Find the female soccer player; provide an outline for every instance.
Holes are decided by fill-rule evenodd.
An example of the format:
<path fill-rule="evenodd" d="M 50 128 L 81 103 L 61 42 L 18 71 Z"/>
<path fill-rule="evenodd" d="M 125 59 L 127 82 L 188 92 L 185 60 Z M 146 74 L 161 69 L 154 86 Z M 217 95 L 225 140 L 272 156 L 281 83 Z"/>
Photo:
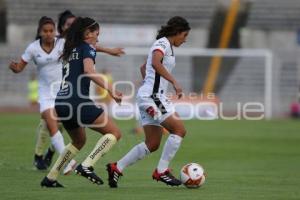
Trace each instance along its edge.
<path fill-rule="evenodd" d="M 137 103 L 140 111 L 141 119 L 145 135 L 145 141 L 135 146 L 122 158 L 118 162 L 107 164 L 107 168 L 109 179 L 109 183 L 110 187 L 117 187 L 118 180 L 125 168 L 158 149 L 160 144 L 163 132 L 163 127 L 168 130 L 170 134 L 164 146 L 162 154 L 158 164 L 152 176 L 154 180 L 161 181 L 172 186 L 177 186 L 181 184 L 180 180 L 176 179 L 171 173 L 168 167 L 171 160 L 172 160 L 180 146 L 182 140 L 186 133 L 185 128 L 177 113 L 174 110 L 172 103 L 167 99 L 166 94 L 169 81 L 173 86 L 179 99 L 182 95 L 182 89 L 175 79 L 170 73 L 175 66 L 175 56 L 173 50 L 173 46 L 178 47 L 185 42 L 190 30 L 189 23 L 182 17 L 177 16 L 170 18 L 166 25 L 161 27 L 155 41 L 150 50 L 148 56 L 147 61 L 141 68 L 142 76 L 145 76 L 143 84 L 139 89 L 137 95 Z"/>
<path fill-rule="evenodd" d="M 58 23 L 57 30 L 59 34 L 59 38 L 60 37 L 64 38 L 65 37 L 66 31 L 72 24 L 76 18 L 76 17 L 70 10 L 66 10 L 62 12 L 58 15 Z"/>
<path fill-rule="evenodd" d="M 24 69 L 29 61 L 33 61 L 37 65 L 38 77 L 38 81 L 39 85 L 38 88 L 40 111 L 42 120 L 42 127 L 47 128 L 51 137 L 51 143 L 58 152 L 62 153 L 65 147 L 63 137 L 58 127 L 57 121 L 53 118 L 52 114 L 55 114 L 54 109 L 54 102 L 56 94 L 59 88 L 59 84 L 55 84 L 62 79 L 61 71 L 62 69 L 62 64 L 58 60 L 64 45 L 64 41 L 55 37 L 55 23 L 51 18 L 44 16 L 39 21 L 37 32 L 36 40 L 29 45 L 22 56 L 20 62 L 11 62 L 9 66 L 13 72 L 18 73 Z M 35 152 L 35 166 L 39 169 L 46 169 L 47 167 L 43 159 L 43 154 L 38 145 Z M 76 163 L 73 159 L 65 172 L 65 174 L 69 172 Z"/>
<path fill-rule="evenodd" d="M 48 132 L 47 123 L 43 120 L 41 120 L 37 130 L 38 131 L 35 149 L 35 164 L 38 169 L 45 169 L 51 165 L 53 154 L 54 156 L 54 150 L 52 146 L 49 147 L 48 150 L 43 159 L 43 153 L 47 142 L 47 138 L 49 134 Z M 74 21 L 76 17 L 71 11 L 66 10 L 58 15 L 58 25 L 57 29 L 59 34 L 57 37 L 60 41 L 62 43 L 60 51 L 62 52 L 65 40 L 64 38 L 66 31 Z M 98 44 L 95 51 L 100 52 L 106 53 L 113 56 L 120 56 L 124 54 L 123 48 L 110 48 L 100 47 Z M 64 174 L 66 175 L 70 173 L 76 165 L 73 160 L 70 166 L 69 164 L 64 170 Z M 56 68 L 57 74 L 57 80 L 60 84 L 61 79 L 62 69 L 62 65 L 60 68 Z M 52 99 L 54 106 L 54 100 L 57 93 L 60 87 L 55 87 L 55 90 L 53 90 L 54 97 Z M 58 126 L 59 130 L 63 130 L 61 125 L 59 122 Z M 58 59 L 60 55 L 57 55 L 57 61 Z"/>
<path fill-rule="evenodd" d="M 101 87 L 105 88 L 117 103 L 121 102 L 122 95 L 119 91 L 114 91 L 111 84 L 104 83 L 103 79 L 95 72 L 95 62 L 96 52 L 95 48 L 99 32 L 99 24 L 94 20 L 90 18 L 84 18 L 78 17 L 67 31 L 66 36 L 66 41 L 62 56 L 64 64 L 63 69 L 63 77 L 60 88 L 55 103 L 55 108 L 58 116 L 72 139 L 72 143 L 68 144 L 63 152 L 59 157 L 49 173 L 41 182 L 41 187 L 64 187 L 56 181 L 60 171 L 79 151 L 84 145 L 86 140 L 85 127 L 88 127 L 102 134 L 103 134 L 90 154 L 81 164 L 77 166 L 75 172 L 80 175 L 99 185 L 104 183 L 94 172 L 93 166 L 104 154 L 108 152 L 111 148 L 121 136 L 121 133 L 111 118 L 104 112 L 102 108 L 97 107 L 89 97 L 89 89 L 91 80 Z"/>

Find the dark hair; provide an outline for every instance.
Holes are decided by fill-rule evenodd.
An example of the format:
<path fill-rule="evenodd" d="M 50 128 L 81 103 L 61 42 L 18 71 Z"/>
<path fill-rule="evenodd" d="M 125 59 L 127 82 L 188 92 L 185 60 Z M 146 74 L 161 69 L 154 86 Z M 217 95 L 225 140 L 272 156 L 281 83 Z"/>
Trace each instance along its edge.
<path fill-rule="evenodd" d="M 156 39 L 161 39 L 159 38 L 173 36 L 177 34 L 185 31 L 189 31 L 191 29 L 187 20 L 182 17 L 178 16 L 177 16 L 170 18 L 165 26 L 161 26 L 161 28 L 158 32 Z"/>
<path fill-rule="evenodd" d="M 72 52 L 73 49 L 78 46 L 83 42 L 84 38 L 84 33 L 87 29 L 88 30 L 92 32 L 98 29 L 99 29 L 99 24 L 93 19 L 87 17 L 83 18 L 81 17 L 77 17 L 74 22 L 66 32 L 66 34 L 65 39 L 66 39 L 64 48 L 63 53 L 61 57 L 64 60 L 62 61 L 67 61 Z"/>
<path fill-rule="evenodd" d="M 58 28 L 58 34 L 59 32 L 60 36 L 63 36 L 64 34 L 63 27 L 66 22 L 69 18 L 75 18 L 76 16 L 69 10 L 65 10 L 65 11 L 59 14 L 58 17 L 58 25 L 57 30 Z"/>
<path fill-rule="evenodd" d="M 35 39 L 38 40 L 36 39 L 41 39 L 41 36 L 39 35 L 42 28 L 42 26 L 44 26 L 46 24 L 52 24 L 55 28 L 55 23 L 52 18 L 46 17 L 48 16 L 45 16 L 41 17 L 39 21 L 36 35 Z"/>

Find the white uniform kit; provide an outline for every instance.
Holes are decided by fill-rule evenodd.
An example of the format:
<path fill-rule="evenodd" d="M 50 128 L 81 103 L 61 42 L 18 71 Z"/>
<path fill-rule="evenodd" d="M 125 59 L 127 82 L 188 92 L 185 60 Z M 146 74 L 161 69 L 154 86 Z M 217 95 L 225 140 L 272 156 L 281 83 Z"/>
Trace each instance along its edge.
<path fill-rule="evenodd" d="M 41 113 L 50 108 L 54 108 L 56 95 L 59 90 L 60 85 L 62 78 L 62 62 L 58 59 L 61 55 L 63 51 L 65 40 L 62 38 L 56 38 L 54 47 L 50 53 L 45 52 L 41 46 L 41 42 L 39 39 L 31 43 L 26 49 L 22 56 L 22 60 L 26 62 L 32 61 L 36 64 L 38 73 L 38 85 L 39 85 L 38 89 L 40 109 L 40 113 Z"/>
<path fill-rule="evenodd" d="M 175 65 L 175 58 L 172 47 L 169 41 L 165 36 L 155 41 L 150 50 L 148 56 L 146 66 L 146 74 L 144 79 L 143 84 L 139 89 L 137 95 L 137 104 L 139 108 L 141 119 L 142 125 L 154 125 L 159 126 L 164 120 L 175 112 L 174 106 L 173 105 L 166 95 L 168 86 L 168 81 L 159 75 L 155 70 L 152 65 L 152 55 L 154 51 L 160 51 L 163 55 L 162 64 L 170 74 Z"/>

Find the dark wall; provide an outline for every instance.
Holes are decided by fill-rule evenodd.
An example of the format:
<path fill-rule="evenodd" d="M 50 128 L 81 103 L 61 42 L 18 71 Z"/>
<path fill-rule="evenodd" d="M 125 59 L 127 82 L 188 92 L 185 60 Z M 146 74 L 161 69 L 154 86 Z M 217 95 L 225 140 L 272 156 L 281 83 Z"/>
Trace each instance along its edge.
<path fill-rule="evenodd" d="M 7 26 L 6 9 L 4 0 L 0 0 L 0 42 L 5 42 L 6 40 L 6 28 Z"/>

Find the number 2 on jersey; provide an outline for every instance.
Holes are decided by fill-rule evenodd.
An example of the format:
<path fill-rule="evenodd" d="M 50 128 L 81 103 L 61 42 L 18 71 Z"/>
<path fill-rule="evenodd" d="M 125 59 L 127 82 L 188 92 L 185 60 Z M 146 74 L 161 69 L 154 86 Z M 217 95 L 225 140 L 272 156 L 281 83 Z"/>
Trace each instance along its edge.
<path fill-rule="evenodd" d="M 65 70 L 65 73 L 62 80 L 61 89 L 63 90 L 68 88 L 70 86 L 65 82 L 67 81 L 65 81 L 68 76 L 69 76 L 69 72 L 70 68 L 69 63 L 68 63 L 63 66 L 63 70 Z"/>

